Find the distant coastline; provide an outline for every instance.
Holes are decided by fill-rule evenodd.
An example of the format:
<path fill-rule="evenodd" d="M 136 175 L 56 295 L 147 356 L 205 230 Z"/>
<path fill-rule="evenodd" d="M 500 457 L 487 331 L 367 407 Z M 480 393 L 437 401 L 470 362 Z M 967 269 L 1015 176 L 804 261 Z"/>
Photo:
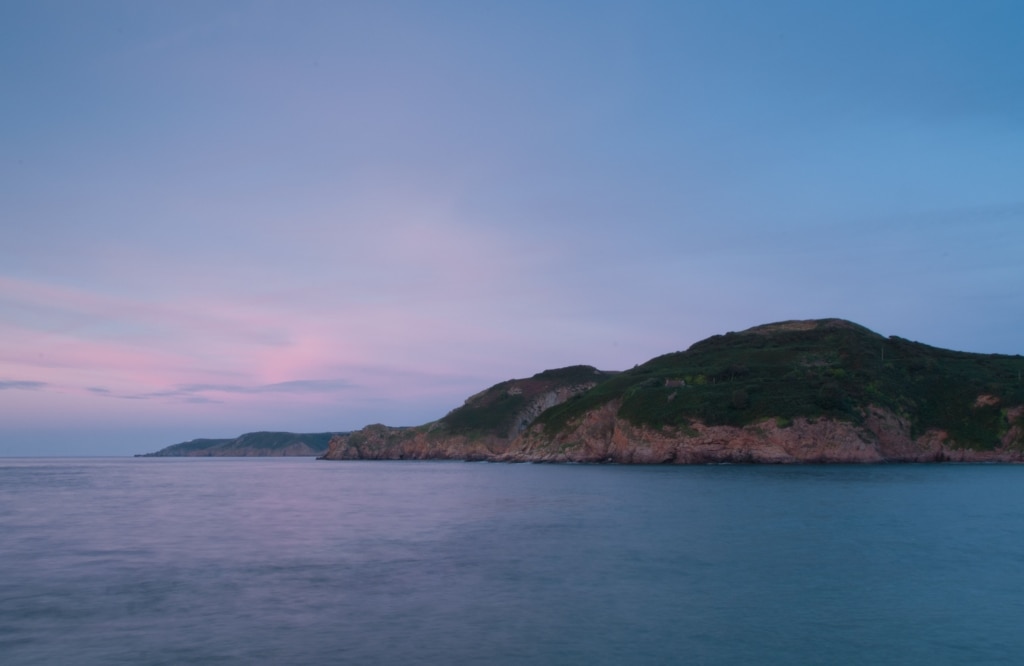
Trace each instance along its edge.
<path fill-rule="evenodd" d="M 220 439 L 196 439 L 168 446 L 155 452 L 137 455 L 134 457 L 240 457 L 297 456 L 318 457 L 327 454 L 329 441 L 334 437 L 346 433 L 334 432 L 312 433 L 270 432 L 261 431 L 243 434 L 236 438 Z"/>
<path fill-rule="evenodd" d="M 451 460 L 517 462 L 598 462 L 647 464 L 764 463 L 1024 462 L 1024 358 L 1018 355 L 979 354 L 940 349 L 894 336 L 887 338 L 842 318 L 777 322 L 702 340 L 685 351 L 663 355 L 621 373 L 582 365 L 543 371 L 529 378 L 504 381 L 478 393 L 437 421 L 414 427 L 367 426 L 358 431 L 317 433 L 253 432 L 231 439 L 197 439 L 166 447 L 145 457 L 212 456 L 313 456 L 325 460 Z"/>

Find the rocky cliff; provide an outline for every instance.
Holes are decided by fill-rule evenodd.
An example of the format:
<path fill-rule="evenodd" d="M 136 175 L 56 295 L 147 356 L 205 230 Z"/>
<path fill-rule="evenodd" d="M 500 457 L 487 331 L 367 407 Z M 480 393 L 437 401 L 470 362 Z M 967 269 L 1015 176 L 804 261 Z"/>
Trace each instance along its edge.
<path fill-rule="evenodd" d="M 563 462 L 672 463 L 750 462 L 755 463 L 843 462 L 1024 461 L 1024 360 L 1020 356 L 984 355 L 938 349 L 896 337 L 886 338 L 850 322 L 832 319 L 777 323 L 703 340 L 685 351 L 661 356 L 622 374 L 602 372 L 586 366 L 547 371 L 527 380 L 510 380 L 477 394 L 440 421 L 415 428 L 389 428 L 378 424 L 331 440 L 325 459 L 446 459 Z"/>
<path fill-rule="evenodd" d="M 497 460 L 513 461 L 707 464 L 712 463 L 865 463 L 894 462 L 1024 462 L 1024 435 L 1021 416 L 1024 408 L 1016 407 L 1008 414 L 1014 425 L 1003 435 L 998 447 L 983 449 L 958 446 L 943 430 L 930 430 L 914 438 L 907 420 L 885 409 L 872 407 L 861 423 L 825 418 L 768 419 L 744 426 L 709 426 L 696 421 L 683 428 L 664 427 L 657 429 L 634 425 L 616 415 L 620 405 L 613 402 L 590 412 L 566 429 L 552 436 L 547 435 L 542 426 L 513 442 Z"/>
<path fill-rule="evenodd" d="M 618 416 L 619 404 L 613 401 L 584 415 L 569 427 L 551 435 L 540 424 L 514 438 L 435 435 L 427 428 L 391 428 L 374 424 L 357 433 L 333 437 L 324 460 L 414 460 L 437 459 L 507 462 L 604 462 L 629 464 L 794 463 L 969 462 L 1024 462 L 1024 407 L 1016 406 L 1008 414 L 1014 425 L 1001 437 L 999 446 L 987 449 L 960 446 L 941 430 L 930 430 L 915 438 L 906 419 L 882 408 L 872 408 L 862 424 L 827 418 L 769 419 L 745 426 L 709 426 L 696 421 L 683 428 L 637 426 Z"/>
<path fill-rule="evenodd" d="M 330 442 L 325 459 L 439 459 L 494 460 L 505 454 L 512 443 L 546 411 L 582 395 L 617 373 L 603 372 L 589 366 L 574 366 L 566 368 L 545 371 L 527 379 L 515 379 L 500 383 L 468 398 L 463 405 L 436 422 L 414 428 L 394 428 L 375 423 L 357 432 L 336 436 Z"/>

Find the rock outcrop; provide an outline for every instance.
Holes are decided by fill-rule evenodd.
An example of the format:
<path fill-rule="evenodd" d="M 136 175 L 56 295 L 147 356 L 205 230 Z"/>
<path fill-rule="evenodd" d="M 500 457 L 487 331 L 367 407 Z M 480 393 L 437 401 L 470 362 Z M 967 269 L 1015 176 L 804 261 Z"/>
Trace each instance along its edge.
<path fill-rule="evenodd" d="M 541 425 L 508 446 L 507 453 L 494 459 L 511 461 L 639 463 L 643 464 L 770 463 L 870 463 L 893 462 L 1023 462 L 1024 454 L 1019 417 L 1024 408 L 1017 407 L 1010 416 L 1017 424 L 1004 436 L 1001 447 L 989 451 L 958 447 L 943 431 L 931 430 L 913 438 L 908 420 L 881 408 L 872 407 L 861 424 L 822 418 L 769 419 L 745 426 L 709 426 L 696 422 L 684 428 L 650 428 L 634 425 L 616 416 L 618 404 L 610 403 L 595 410 L 553 437 L 548 437 Z"/>
<path fill-rule="evenodd" d="M 412 428 L 393 428 L 378 423 L 353 433 L 337 435 L 330 441 L 328 451 L 321 459 L 336 460 L 495 460 L 508 451 L 509 439 L 491 435 L 471 437 L 466 435 L 439 436 L 428 427 Z"/>
<path fill-rule="evenodd" d="M 861 425 L 830 419 L 797 418 L 789 422 L 771 419 L 741 427 L 704 425 L 698 422 L 683 428 L 652 428 L 637 426 L 617 416 L 618 404 L 611 402 L 591 412 L 551 437 L 540 424 L 511 439 L 494 437 L 479 438 L 433 435 L 428 429 L 370 426 L 357 433 L 333 437 L 324 460 L 417 460 L 434 459 L 507 462 L 551 462 L 651 464 L 769 463 L 998 462 L 1024 462 L 1024 426 L 1020 423 L 1024 407 L 1013 408 L 1010 415 L 1015 425 L 1003 436 L 1002 447 L 986 450 L 959 447 L 942 431 L 930 430 L 914 438 L 906 419 L 881 408 L 872 408 Z"/>
<path fill-rule="evenodd" d="M 510 445 L 545 411 L 584 393 L 596 385 L 595 381 L 564 384 L 538 381 L 535 377 L 528 380 L 514 380 L 500 386 L 499 392 L 493 389 L 471 396 L 460 409 L 465 410 L 462 414 L 456 414 L 457 410 L 441 421 L 415 428 L 398 428 L 377 424 L 368 426 L 357 432 L 334 436 L 323 459 L 340 460 L 368 459 L 373 460 L 416 460 L 431 459 L 496 460 L 508 453 Z M 495 405 L 510 398 L 519 400 L 518 408 L 496 421 L 490 426 L 464 432 L 454 432 L 449 420 L 459 422 L 457 417 L 469 414 L 492 411 Z"/>

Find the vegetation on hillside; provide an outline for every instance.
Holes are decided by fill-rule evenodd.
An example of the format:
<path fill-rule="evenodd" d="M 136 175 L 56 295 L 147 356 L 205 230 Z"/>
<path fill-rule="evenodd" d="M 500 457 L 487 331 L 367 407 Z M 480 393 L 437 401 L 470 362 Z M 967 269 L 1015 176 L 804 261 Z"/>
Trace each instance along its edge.
<path fill-rule="evenodd" d="M 538 421 L 554 432 L 589 410 L 620 399 L 619 415 L 637 425 L 684 427 L 697 420 L 709 425 L 741 426 L 772 417 L 784 426 L 796 417 L 827 418 L 861 422 L 869 405 L 884 407 L 908 419 L 916 436 L 933 427 L 946 431 L 958 446 L 986 449 L 994 447 L 1009 427 L 1005 407 L 1024 404 L 1024 360 L 1021 356 L 989 355 L 944 350 L 896 337 L 887 338 L 845 320 L 822 320 L 813 322 L 786 322 L 712 337 L 692 345 L 687 351 L 663 355 L 609 379 L 586 393 L 542 414 Z"/>
<path fill-rule="evenodd" d="M 330 440 L 336 433 L 331 432 L 323 433 L 264 432 L 245 433 L 237 438 L 225 439 L 197 439 L 169 446 L 156 452 L 144 455 L 158 457 L 238 455 L 238 451 L 248 451 L 254 454 L 258 452 L 264 455 L 279 455 L 290 446 L 303 443 L 318 454 L 326 452 Z"/>
<path fill-rule="evenodd" d="M 467 399 L 464 405 L 451 411 L 433 426 L 433 432 L 446 434 L 485 435 L 506 436 L 516 425 L 516 420 L 533 402 L 547 392 L 574 387 L 599 384 L 613 377 L 616 373 L 602 371 L 590 366 L 578 365 L 564 368 L 544 371 L 528 379 L 509 380 L 495 385 Z"/>

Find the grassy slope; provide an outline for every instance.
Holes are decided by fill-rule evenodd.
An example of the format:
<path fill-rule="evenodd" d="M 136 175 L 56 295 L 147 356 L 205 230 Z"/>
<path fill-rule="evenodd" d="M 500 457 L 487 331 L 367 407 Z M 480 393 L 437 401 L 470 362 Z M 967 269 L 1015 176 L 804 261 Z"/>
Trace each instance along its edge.
<path fill-rule="evenodd" d="M 579 365 L 541 372 L 528 379 L 511 380 L 497 384 L 467 400 L 464 405 L 451 411 L 432 428 L 436 433 L 448 435 L 492 435 L 503 437 L 512 429 L 516 417 L 534 400 L 546 392 L 568 387 L 590 383 L 603 383 L 618 373 L 600 371 L 590 366 Z"/>
<path fill-rule="evenodd" d="M 796 417 L 827 417 L 859 422 L 869 404 L 885 407 L 910 418 L 915 436 L 929 428 L 945 429 L 958 445 L 986 449 L 995 446 L 1008 426 L 1004 406 L 1024 404 L 1024 387 L 1021 380 L 1024 362 L 1021 356 L 987 355 L 944 350 L 895 337 L 887 338 L 844 320 L 823 320 L 816 322 L 786 322 L 713 337 L 695 344 L 689 350 L 660 356 L 608 380 L 586 394 L 545 412 L 538 420 L 552 430 L 564 427 L 568 421 L 617 398 L 622 400 L 619 415 L 637 425 L 684 427 L 696 419 L 708 424 L 741 426 L 770 417 L 784 422 Z M 975 402 L 982 393 L 999 397 L 999 404 L 976 406 Z M 685 387 L 666 386 L 666 380 L 685 380 Z"/>

